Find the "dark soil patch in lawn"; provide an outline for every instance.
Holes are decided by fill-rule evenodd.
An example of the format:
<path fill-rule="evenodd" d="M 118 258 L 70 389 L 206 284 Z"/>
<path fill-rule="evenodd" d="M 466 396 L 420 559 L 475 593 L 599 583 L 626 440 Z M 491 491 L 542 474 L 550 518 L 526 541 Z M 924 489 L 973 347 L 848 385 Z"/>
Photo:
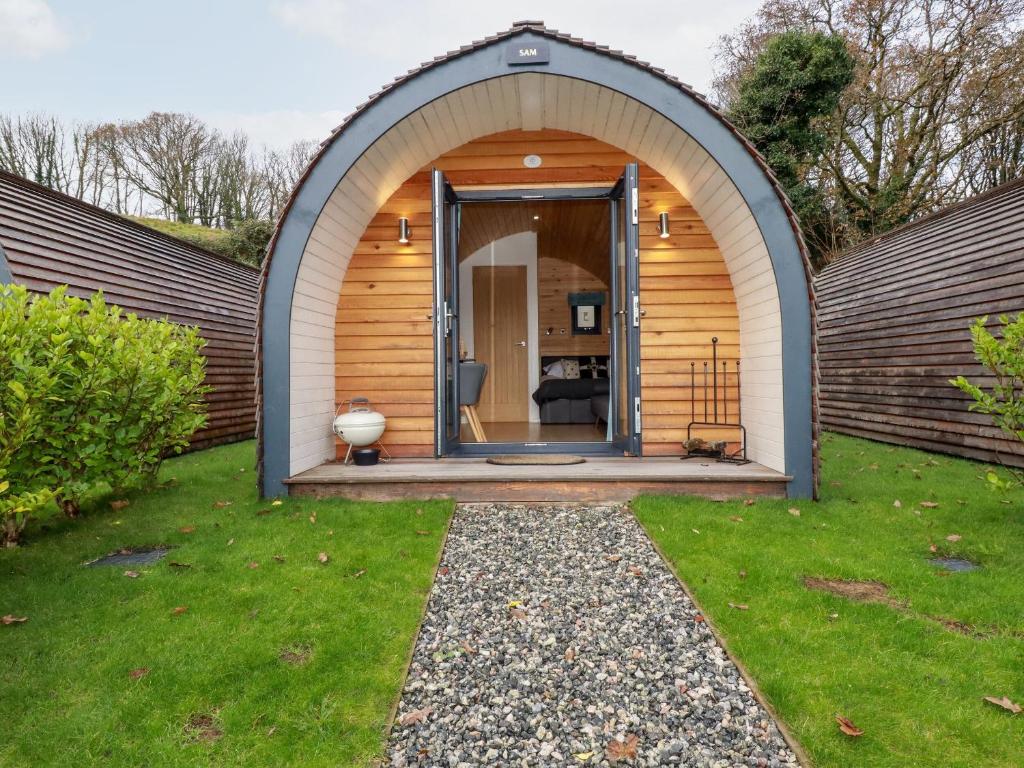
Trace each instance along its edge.
<path fill-rule="evenodd" d="M 312 653 L 312 647 L 305 645 L 296 645 L 283 649 L 279 655 L 280 660 L 293 665 L 302 665 L 308 662 Z"/>
<path fill-rule="evenodd" d="M 925 619 L 939 624 L 949 631 L 963 635 L 980 639 L 993 635 L 995 630 L 982 630 L 970 624 L 944 617 L 925 614 L 918 614 L 910 611 L 907 603 L 892 597 L 889 593 L 889 587 L 881 582 L 870 580 L 863 581 L 838 579 L 827 579 L 815 577 L 804 577 L 804 586 L 812 590 L 828 592 L 850 600 L 866 603 L 875 603 L 885 605 L 905 614 Z"/>
<path fill-rule="evenodd" d="M 854 601 L 885 604 L 895 608 L 905 608 L 905 604 L 889 596 L 889 587 L 882 582 L 874 581 L 864 581 L 837 579 L 827 579 L 815 577 L 804 577 L 804 586 L 812 590 L 828 592 Z"/>
<path fill-rule="evenodd" d="M 189 741 L 209 743 L 217 741 L 223 736 L 223 732 L 219 726 L 216 717 L 209 713 L 195 713 L 190 716 L 185 725 L 184 732 Z"/>

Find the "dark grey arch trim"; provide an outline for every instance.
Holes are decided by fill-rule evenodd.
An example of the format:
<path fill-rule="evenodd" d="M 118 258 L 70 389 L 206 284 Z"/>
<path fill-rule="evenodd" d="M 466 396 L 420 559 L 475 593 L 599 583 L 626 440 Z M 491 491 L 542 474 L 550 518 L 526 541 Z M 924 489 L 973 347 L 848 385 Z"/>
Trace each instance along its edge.
<path fill-rule="evenodd" d="M 550 64 L 509 67 L 506 61 L 507 37 L 424 69 L 406 81 L 384 92 L 348 122 L 320 157 L 298 189 L 279 228 L 272 253 L 263 300 L 262 328 L 263 392 L 263 491 L 267 496 L 283 495 L 290 467 L 290 318 L 292 297 L 302 254 L 318 217 L 335 187 L 369 146 L 404 117 L 448 93 L 484 80 L 524 72 L 539 72 L 583 80 L 621 92 L 665 116 L 701 144 L 730 177 L 753 214 L 770 254 L 781 304 L 785 467 L 792 480 L 787 487 L 791 497 L 810 497 L 814 494 L 812 408 L 812 315 L 802 250 L 782 201 L 768 176 L 737 136 L 703 104 L 677 86 L 631 62 L 525 29 L 514 37 L 526 43 L 548 43 Z"/>
<path fill-rule="evenodd" d="M 13 282 L 13 278 L 2 244 L 0 244 L 0 285 L 4 285 Z"/>

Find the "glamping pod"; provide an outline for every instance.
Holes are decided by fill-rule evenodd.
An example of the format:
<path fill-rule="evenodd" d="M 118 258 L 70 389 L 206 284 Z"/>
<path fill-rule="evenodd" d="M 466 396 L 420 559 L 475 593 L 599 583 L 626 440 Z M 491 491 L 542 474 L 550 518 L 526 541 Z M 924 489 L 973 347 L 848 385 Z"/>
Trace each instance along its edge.
<path fill-rule="evenodd" d="M 508 500 L 619 498 L 638 492 L 755 493 L 811 497 L 816 486 L 812 299 L 806 253 L 791 209 L 757 152 L 697 92 L 636 58 L 527 22 L 432 61 L 398 79 L 367 101 L 326 140 L 295 190 L 280 221 L 264 270 L 259 301 L 260 477 L 263 493 L 334 493 L 362 498 L 447 495 Z M 339 403 L 366 396 L 387 419 L 382 441 L 393 462 L 370 468 L 344 466 L 346 448 L 330 429 Z M 482 459 L 496 455 L 541 466 L 495 467 Z M 587 462 L 560 466 L 564 453 Z"/>

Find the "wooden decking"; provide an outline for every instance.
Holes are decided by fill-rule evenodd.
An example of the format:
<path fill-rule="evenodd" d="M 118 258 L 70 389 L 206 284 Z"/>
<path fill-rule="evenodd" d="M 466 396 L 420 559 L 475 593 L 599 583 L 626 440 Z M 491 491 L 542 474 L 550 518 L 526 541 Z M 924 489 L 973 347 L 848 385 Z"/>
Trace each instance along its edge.
<path fill-rule="evenodd" d="M 339 463 L 326 463 L 286 480 L 292 495 L 381 501 L 414 498 L 430 499 L 449 498 L 464 502 L 475 501 L 539 502 L 546 501 L 627 501 L 639 494 L 699 495 L 714 498 L 732 498 L 744 496 L 785 496 L 787 476 L 755 463 L 742 466 L 673 458 L 588 458 L 586 463 L 574 465 L 498 466 L 486 463 L 485 459 L 399 459 L 372 467 L 345 466 Z"/>

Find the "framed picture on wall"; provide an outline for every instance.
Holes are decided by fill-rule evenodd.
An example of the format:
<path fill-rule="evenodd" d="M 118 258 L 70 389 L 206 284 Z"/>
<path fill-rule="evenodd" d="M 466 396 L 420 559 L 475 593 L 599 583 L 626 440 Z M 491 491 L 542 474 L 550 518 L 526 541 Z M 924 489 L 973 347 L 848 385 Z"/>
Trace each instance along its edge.
<path fill-rule="evenodd" d="M 578 305 L 572 307 L 572 331 L 573 335 L 599 335 L 601 332 L 600 322 L 601 314 L 601 305 Z"/>

